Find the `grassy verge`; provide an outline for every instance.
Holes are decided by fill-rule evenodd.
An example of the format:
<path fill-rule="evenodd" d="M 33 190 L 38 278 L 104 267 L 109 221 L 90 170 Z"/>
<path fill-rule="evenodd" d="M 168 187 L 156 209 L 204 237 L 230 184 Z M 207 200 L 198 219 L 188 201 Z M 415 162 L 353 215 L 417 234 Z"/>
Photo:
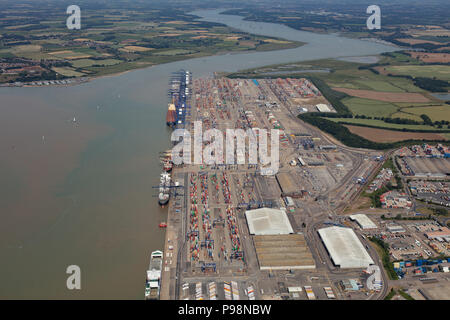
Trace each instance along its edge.
<path fill-rule="evenodd" d="M 388 275 L 390 280 L 398 280 L 398 276 L 394 270 L 393 264 L 390 260 L 389 253 L 389 246 L 387 243 L 380 239 L 373 237 L 369 237 L 369 240 L 373 242 L 375 246 L 377 251 L 380 255 L 381 256 L 383 265 Z"/>
<path fill-rule="evenodd" d="M 400 289 L 399 288 L 398 293 L 407 300 L 416 300 L 413 298 L 408 294 L 404 291 Z"/>
<path fill-rule="evenodd" d="M 383 299 L 385 300 L 390 300 L 395 296 L 396 292 L 392 287 L 391 290 L 388 295 Z"/>

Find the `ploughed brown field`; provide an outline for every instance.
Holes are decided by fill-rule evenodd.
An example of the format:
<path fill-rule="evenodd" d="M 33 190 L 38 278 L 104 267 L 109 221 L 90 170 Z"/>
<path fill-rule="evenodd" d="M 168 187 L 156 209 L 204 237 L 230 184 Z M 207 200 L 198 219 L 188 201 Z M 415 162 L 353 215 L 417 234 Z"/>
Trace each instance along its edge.
<path fill-rule="evenodd" d="M 388 102 L 429 102 L 429 99 L 419 93 L 400 93 L 384 92 L 368 90 L 353 89 L 343 88 L 333 88 L 334 90 L 346 93 L 351 96 L 357 97 Z"/>
<path fill-rule="evenodd" d="M 412 45 L 417 44 L 421 44 L 425 43 L 436 44 L 438 45 L 442 43 L 439 42 L 426 40 L 418 39 L 402 38 L 400 38 L 395 40 Z"/>
<path fill-rule="evenodd" d="M 424 62 L 431 63 L 449 63 L 450 61 L 450 54 L 446 53 L 437 53 L 417 52 L 408 52 L 413 58 L 418 59 Z"/>
<path fill-rule="evenodd" d="M 405 132 L 365 127 L 359 126 L 345 125 L 351 132 L 371 141 L 378 142 L 393 142 L 406 140 L 411 139 L 416 139 L 439 140 L 443 140 L 447 138 L 441 134 L 435 133 L 407 132 Z"/>

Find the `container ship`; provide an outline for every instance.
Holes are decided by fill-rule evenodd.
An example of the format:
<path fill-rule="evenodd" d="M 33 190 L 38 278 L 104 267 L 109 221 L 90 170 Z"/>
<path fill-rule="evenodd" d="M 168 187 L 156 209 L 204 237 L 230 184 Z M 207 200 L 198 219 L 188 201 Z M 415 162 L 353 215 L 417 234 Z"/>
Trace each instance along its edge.
<path fill-rule="evenodd" d="M 170 82 L 168 95 L 171 103 L 169 103 L 166 117 L 166 123 L 169 127 L 176 128 L 184 128 L 186 117 L 190 111 L 190 106 L 188 103 L 191 92 L 190 85 L 191 87 L 191 80 L 192 76 L 190 71 L 181 70 L 180 71 L 173 73 Z"/>
<path fill-rule="evenodd" d="M 170 195 L 170 188 L 171 178 L 169 173 L 165 172 L 161 174 L 160 181 L 159 190 L 158 203 L 162 206 L 166 205 L 169 201 Z"/>
<path fill-rule="evenodd" d="M 169 104 L 167 113 L 166 118 L 166 124 L 170 127 L 172 127 L 176 125 L 176 120 L 177 116 L 176 113 L 176 109 L 175 105 L 171 103 L 172 104 Z"/>
<path fill-rule="evenodd" d="M 147 271 L 146 279 L 145 294 L 145 300 L 158 300 L 160 296 L 161 271 L 162 269 L 163 251 L 158 250 L 151 253 L 149 268 Z"/>

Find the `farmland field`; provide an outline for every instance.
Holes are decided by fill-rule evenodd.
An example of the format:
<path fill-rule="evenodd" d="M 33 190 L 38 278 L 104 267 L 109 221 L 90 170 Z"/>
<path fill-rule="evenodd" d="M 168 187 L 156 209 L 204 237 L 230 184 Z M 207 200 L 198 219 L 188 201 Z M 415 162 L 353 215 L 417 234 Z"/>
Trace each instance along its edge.
<path fill-rule="evenodd" d="M 440 105 L 442 106 L 420 107 L 406 108 L 402 110 L 404 110 L 410 113 L 417 114 L 417 115 L 426 114 L 430 117 L 432 121 L 439 121 L 443 120 L 450 121 L 450 105 Z"/>
<path fill-rule="evenodd" d="M 66 67 L 53 67 L 52 70 L 62 75 L 69 77 L 78 77 L 83 76 L 86 74 L 73 70 L 72 68 Z"/>
<path fill-rule="evenodd" d="M 87 58 L 91 57 L 91 55 L 78 52 L 76 52 L 69 50 L 65 50 L 61 51 L 51 52 L 49 54 L 56 57 L 64 59 L 78 59 Z"/>
<path fill-rule="evenodd" d="M 334 90 L 346 93 L 351 96 L 387 102 L 427 102 L 430 100 L 421 94 L 417 93 L 399 93 L 385 92 L 366 90 L 362 90 L 339 88 L 333 88 Z"/>
<path fill-rule="evenodd" d="M 0 28 L 0 62 L 13 63 L 11 59 L 20 59 L 25 66 L 35 66 L 43 63 L 45 72 L 37 74 L 25 70 L 22 74 L 18 73 L 0 77 L 0 82 L 30 82 L 37 79 L 51 79 L 57 76 L 50 70 L 58 70 L 59 75 L 76 76 L 88 74 L 92 77 L 116 73 L 163 63 L 178 61 L 184 59 L 214 55 L 219 53 L 240 52 L 251 50 L 262 51 L 301 47 L 304 43 L 242 32 L 225 25 L 195 21 L 196 17 L 179 8 L 166 5 L 157 8 L 151 3 L 135 5 L 131 4 L 118 4 L 119 10 L 113 5 L 100 5 L 103 14 L 99 15 L 97 6 L 83 8 L 83 28 L 75 32 L 66 29 L 66 7 L 61 3 L 62 8 L 49 14 L 46 6 L 34 5 L 30 3 L 24 11 L 22 4 L 11 3 L 8 9 L 12 19 L 1 19 Z M 54 69 L 63 67 L 73 66 L 73 68 Z M 105 60 L 92 59 L 94 56 Z"/>
<path fill-rule="evenodd" d="M 351 132 L 369 140 L 376 142 L 393 142 L 411 139 L 415 139 L 419 140 L 423 139 L 436 140 L 442 140 L 449 138 L 443 134 L 433 133 L 406 132 L 402 132 L 390 130 L 381 129 L 365 127 L 357 126 L 345 125 Z"/>
<path fill-rule="evenodd" d="M 445 131 L 450 129 L 444 128 L 440 129 L 432 126 L 426 125 L 409 125 L 403 124 L 387 123 L 381 120 L 368 119 L 346 118 L 327 118 L 328 120 L 336 122 L 351 123 L 372 126 L 379 128 L 403 129 L 408 130 L 424 130 L 432 132 Z"/>
<path fill-rule="evenodd" d="M 193 52 L 189 50 L 179 49 L 174 49 L 176 50 L 172 50 L 162 51 L 154 53 L 154 55 L 169 56 L 180 55 L 189 54 Z"/>
<path fill-rule="evenodd" d="M 364 99 L 351 97 L 352 98 L 346 98 L 341 101 L 355 114 L 370 116 L 386 116 L 396 112 L 398 109 L 396 106 L 390 103 L 372 100 L 368 99 Z"/>
<path fill-rule="evenodd" d="M 409 75 L 415 77 L 424 77 L 433 78 L 435 77 L 442 80 L 450 80 L 450 66 L 444 65 L 417 65 L 413 66 L 407 65 L 400 66 L 385 66 L 386 71 L 391 73 L 401 75 Z"/>
<path fill-rule="evenodd" d="M 413 57 L 427 63 L 450 63 L 450 54 L 446 53 L 439 53 L 419 52 L 410 52 L 409 54 Z"/>
<path fill-rule="evenodd" d="M 154 48 L 143 47 L 137 46 L 126 46 L 120 49 L 121 50 L 127 52 L 144 52 L 152 50 L 154 50 Z"/>
<path fill-rule="evenodd" d="M 397 85 L 392 84 L 392 83 L 387 81 L 371 80 L 356 80 L 355 83 L 362 85 L 360 86 L 364 86 L 371 87 L 369 88 L 376 91 L 391 92 L 404 92 L 405 90 Z"/>
<path fill-rule="evenodd" d="M 72 62 L 72 65 L 77 68 L 80 68 L 89 67 L 93 65 L 102 65 L 109 66 L 117 64 L 122 62 L 121 60 L 113 59 L 96 60 L 88 59 L 79 59 L 81 60 L 76 60 Z"/>
<path fill-rule="evenodd" d="M 391 115 L 392 118 L 396 118 L 409 119 L 417 121 L 422 121 L 422 120 L 419 115 L 407 113 L 409 112 L 405 111 L 409 109 L 402 109 L 402 111 L 399 111 L 392 114 Z"/>

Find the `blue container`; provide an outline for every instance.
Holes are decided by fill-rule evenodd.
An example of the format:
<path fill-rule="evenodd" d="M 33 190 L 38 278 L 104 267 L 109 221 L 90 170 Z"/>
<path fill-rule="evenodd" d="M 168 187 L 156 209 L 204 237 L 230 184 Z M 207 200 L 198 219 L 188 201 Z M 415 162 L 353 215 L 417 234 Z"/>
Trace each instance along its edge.
<path fill-rule="evenodd" d="M 416 263 L 417 266 L 422 266 L 423 264 L 423 260 L 417 260 Z"/>
<path fill-rule="evenodd" d="M 405 267 L 405 262 L 402 261 L 399 263 L 400 267 Z"/>
<path fill-rule="evenodd" d="M 259 84 L 257 80 L 255 79 L 253 79 L 253 81 L 255 85 L 259 86 Z"/>

